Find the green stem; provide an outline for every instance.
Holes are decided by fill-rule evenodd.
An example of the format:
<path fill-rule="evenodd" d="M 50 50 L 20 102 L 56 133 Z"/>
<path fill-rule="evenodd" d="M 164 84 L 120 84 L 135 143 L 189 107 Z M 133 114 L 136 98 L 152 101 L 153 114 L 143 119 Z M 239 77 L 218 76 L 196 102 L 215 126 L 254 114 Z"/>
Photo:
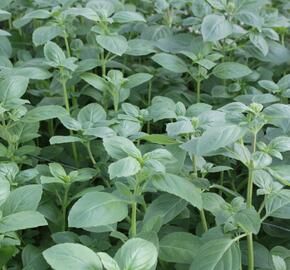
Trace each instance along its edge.
<path fill-rule="evenodd" d="M 92 163 L 95 167 L 96 163 L 96 162 L 92 153 L 91 149 L 90 142 L 87 142 L 86 146 L 87 148 L 88 153 Z"/>
<path fill-rule="evenodd" d="M 64 187 L 64 195 L 62 203 L 62 231 L 66 231 L 67 226 L 66 225 L 66 218 L 68 202 L 68 193 L 70 188 L 70 184 L 65 184 Z"/>
<path fill-rule="evenodd" d="M 70 106 L 69 101 L 68 94 L 66 86 L 66 80 L 62 79 L 61 81 L 63 89 L 64 100 L 66 109 L 69 115 L 70 115 Z M 75 163 L 78 168 L 79 166 L 78 157 L 76 145 L 73 141 L 72 146 L 72 150 Z M 73 131 L 71 130 L 69 130 L 70 135 L 73 136 Z"/>
<path fill-rule="evenodd" d="M 148 96 L 147 105 L 148 107 L 151 106 L 152 92 L 152 82 L 150 79 L 148 87 Z M 147 124 L 147 131 L 148 135 L 150 133 L 151 125 L 150 121 L 148 121 Z"/>
<path fill-rule="evenodd" d="M 248 173 L 248 177 L 247 196 L 247 208 L 251 208 L 252 207 L 253 187 L 253 166 L 252 161 L 250 165 L 249 166 Z M 248 270 L 254 270 L 254 255 L 253 240 L 253 236 L 250 232 L 247 237 L 247 241 L 248 259 Z M 253 148 L 253 154 L 256 150 L 257 136 L 257 132 L 254 133 L 254 134 L 252 146 Z"/>
<path fill-rule="evenodd" d="M 67 56 L 70 57 L 71 57 L 71 51 L 68 40 L 68 36 L 65 30 L 64 36 L 65 48 L 66 48 Z M 77 97 L 73 95 L 72 98 L 72 103 L 74 108 L 77 108 L 78 104 L 77 103 Z M 74 85 L 71 89 L 74 94 L 75 92 L 75 88 Z"/>
<path fill-rule="evenodd" d="M 137 233 L 137 228 L 136 224 L 137 220 L 137 204 L 138 203 L 134 202 L 132 204 L 131 220 L 131 237 L 135 237 Z"/>
<path fill-rule="evenodd" d="M 137 174 L 136 176 L 136 184 L 134 190 L 134 200 L 131 205 L 131 222 L 130 237 L 135 237 L 137 233 L 137 202 L 135 200 L 135 196 L 138 195 L 139 189 L 139 178 Z"/>
<path fill-rule="evenodd" d="M 223 170 L 220 174 L 220 186 L 222 186 L 223 188 L 224 180 L 224 172 Z M 219 194 L 221 197 L 222 195 L 222 193 L 223 189 L 220 189 Z"/>
<path fill-rule="evenodd" d="M 208 231 L 208 227 L 205 214 L 203 209 L 200 210 L 200 215 L 203 228 L 204 232 L 207 232 Z"/>
<path fill-rule="evenodd" d="M 70 113 L 70 107 L 69 102 L 68 93 L 66 85 L 66 80 L 64 79 L 61 80 L 63 91 L 64 101 L 66 109 L 68 113 L 69 115 Z"/>
<path fill-rule="evenodd" d="M 197 94 L 196 92 L 197 97 L 196 102 L 199 103 L 200 101 L 200 96 L 201 86 L 201 82 L 198 78 L 196 82 Z"/>
<path fill-rule="evenodd" d="M 54 134 L 54 132 L 53 119 L 49 119 L 51 120 L 48 120 L 48 127 L 49 135 L 51 138 Z"/>

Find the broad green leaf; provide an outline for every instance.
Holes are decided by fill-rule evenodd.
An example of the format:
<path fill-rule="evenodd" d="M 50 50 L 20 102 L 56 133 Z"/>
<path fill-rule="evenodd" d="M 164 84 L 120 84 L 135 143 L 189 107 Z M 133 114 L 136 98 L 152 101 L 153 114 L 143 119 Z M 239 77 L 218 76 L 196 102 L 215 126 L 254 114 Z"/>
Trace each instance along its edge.
<path fill-rule="evenodd" d="M 290 219 L 290 191 L 286 189 L 282 189 L 275 192 L 274 192 L 266 197 L 266 205 L 265 203 L 266 211 L 266 215 L 269 216 L 285 219 Z"/>
<path fill-rule="evenodd" d="M 3 204 L 8 197 L 10 193 L 10 185 L 9 181 L 8 181 L 4 179 L 0 179 L 0 207 Z"/>
<path fill-rule="evenodd" d="M 28 79 L 39 80 L 43 80 L 47 79 L 51 77 L 51 75 L 46 69 L 35 67 L 21 67 L 17 68 L 7 68 L 0 71 L 0 77 L 19 76 L 24 77 Z"/>
<path fill-rule="evenodd" d="M 167 145 L 178 144 L 178 142 L 174 139 L 169 137 L 169 136 L 161 134 L 149 134 L 151 135 L 146 135 L 141 137 L 142 140 L 146 140 L 146 141 L 158 144 Z"/>
<path fill-rule="evenodd" d="M 62 36 L 63 34 L 63 30 L 58 26 L 53 25 L 51 26 L 42 26 L 36 29 L 33 33 L 32 39 L 35 46 L 43 45 L 49 41 L 59 36 Z"/>
<path fill-rule="evenodd" d="M 266 40 L 265 39 L 262 34 L 251 33 L 249 34 L 250 40 L 253 44 L 256 47 L 261 51 L 264 56 L 266 56 L 268 54 L 269 50 L 268 44 Z"/>
<path fill-rule="evenodd" d="M 26 113 L 25 117 L 22 120 L 25 122 L 37 122 L 55 118 L 59 118 L 63 116 L 67 116 L 68 113 L 67 112 L 63 107 L 56 105 L 48 105 L 44 106 L 36 107 Z"/>
<path fill-rule="evenodd" d="M 233 62 L 227 62 L 217 65 L 213 70 L 213 74 L 217 77 L 221 79 L 238 79 L 246 76 L 252 73 L 252 70 L 246 66 L 242 64 Z"/>
<path fill-rule="evenodd" d="M 127 55 L 138 56 L 147 55 L 151 53 L 155 52 L 155 49 L 152 42 L 148 40 L 138 39 L 132 39 L 128 41 L 128 47 L 126 53 Z"/>
<path fill-rule="evenodd" d="M 121 23 L 139 22 L 145 22 L 145 20 L 142 14 L 136 12 L 130 11 L 120 11 L 116 13 L 115 13 L 112 18 L 113 18 L 114 22 Z"/>
<path fill-rule="evenodd" d="M 12 191 L 9 195 L 9 196 L 5 202 L 2 206 L 3 215 L 5 216 L 16 213 L 24 211 L 36 211 L 42 195 L 42 186 L 40 185 L 25 185 L 27 186 L 20 187 Z"/>
<path fill-rule="evenodd" d="M 175 73 L 181 73 L 188 72 L 188 68 L 186 63 L 180 58 L 178 56 L 172 55 L 165 53 L 157 53 L 159 54 L 155 54 L 152 58 L 152 60 L 160 65 L 166 69 L 167 69 Z"/>
<path fill-rule="evenodd" d="M 34 19 L 46 19 L 50 17 L 51 15 L 51 14 L 48 10 L 42 9 L 37 9 L 39 10 L 34 10 L 25 14 L 23 17 L 14 21 L 13 22 L 13 26 L 16 28 L 20 28 L 26 25 L 32 21 Z"/>
<path fill-rule="evenodd" d="M 130 89 L 142 84 L 150 80 L 153 76 L 151 74 L 145 73 L 138 73 L 133 75 L 132 75 L 126 78 L 126 82 L 122 85 L 125 89 L 126 88 Z"/>
<path fill-rule="evenodd" d="M 49 63 L 53 63 L 55 67 L 61 66 L 64 61 L 65 61 L 66 57 L 63 51 L 62 50 L 56 43 L 50 41 L 46 43 L 44 47 L 44 55 L 47 61 L 49 61 Z"/>
<path fill-rule="evenodd" d="M 290 151 L 290 137 L 282 136 L 280 136 L 275 138 L 270 142 L 269 147 L 271 149 L 278 150 L 276 151 L 283 152 Z"/>
<path fill-rule="evenodd" d="M 106 119 L 106 113 L 102 106 L 96 103 L 91 103 L 82 108 L 79 112 L 77 119 L 81 124 L 83 129 L 86 129 L 92 127 L 101 121 Z"/>
<path fill-rule="evenodd" d="M 87 247 L 80 244 L 72 243 L 62 243 L 64 244 L 59 244 L 51 247 L 43 252 L 43 255 L 48 264 L 55 270 L 102 270 L 102 265 L 100 260 L 96 253 Z"/>
<path fill-rule="evenodd" d="M 256 210 L 253 208 L 248 208 L 239 212 L 235 215 L 235 219 L 239 226 L 247 233 L 251 233 L 258 234 L 260 229 L 261 224 L 260 217 Z"/>
<path fill-rule="evenodd" d="M 216 240 L 211 240 L 202 245 L 195 257 L 195 258 L 189 270 L 229 270 L 227 269 L 236 270 L 240 270 L 241 256 L 239 248 L 235 242 L 231 239 L 214 239 Z"/>
<path fill-rule="evenodd" d="M 98 252 L 97 254 L 99 257 L 105 269 L 110 270 L 120 270 L 120 269 L 116 261 L 106 253 L 104 252 Z"/>
<path fill-rule="evenodd" d="M 29 270 L 37 268 L 38 269 L 43 270 L 48 268 L 48 266 L 45 261 L 40 250 L 36 247 L 30 244 L 29 244 L 24 247 L 24 248 L 21 255 L 22 259 L 23 266 L 23 270 Z"/>
<path fill-rule="evenodd" d="M 187 202 L 184 200 L 180 198 L 170 194 L 162 194 L 150 204 L 146 210 L 143 222 L 145 223 L 157 217 L 160 217 L 161 219 L 162 224 L 166 224 L 176 217 L 179 214 L 186 208 Z"/>
<path fill-rule="evenodd" d="M 103 92 L 105 92 L 108 88 L 106 81 L 101 77 L 95 74 L 91 73 L 84 73 L 81 77 L 82 79 L 95 88 Z"/>
<path fill-rule="evenodd" d="M 120 35 L 98 35 L 96 38 L 97 41 L 99 45 L 108 51 L 112 53 L 120 56 L 123 55 L 126 51 L 128 47 L 127 41 L 125 37 Z"/>
<path fill-rule="evenodd" d="M 18 251 L 16 247 L 11 245 L 12 246 L 4 246 L 0 247 L 0 267 L 4 267 L 9 260 L 15 255 L 16 255 Z"/>
<path fill-rule="evenodd" d="M 181 198 L 185 200 L 194 206 L 200 209 L 202 206 L 201 192 L 194 184 L 182 177 L 175 175 L 171 174 L 167 174 L 153 178 L 152 181 L 153 186 L 158 190 L 166 192 L 172 194 Z"/>
<path fill-rule="evenodd" d="M 226 20 L 227 19 L 223 16 L 214 14 L 210 14 L 205 17 L 202 22 L 201 29 L 202 36 L 204 41 L 210 41 L 215 42 L 217 41 L 225 38 L 231 34 L 233 30 L 230 22 Z"/>
<path fill-rule="evenodd" d="M 147 241 L 140 238 L 132 238 L 125 243 L 117 252 L 115 256 L 115 260 L 116 260 L 121 269 L 132 270 L 151 270 L 155 269 L 157 263 L 157 259 L 158 253 L 156 247 L 152 243 Z"/>
<path fill-rule="evenodd" d="M 141 153 L 137 147 L 135 146 L 133 142 L 128 139 L 124 137 L 116 136 L 112 137 L 106 138 L 103 139 L 103 144 L 105 148 L 105 149 L 110 156 L 115 159 L 121 159 L 130 156 L 137 158 L 141 158 Z"/>
<path fill-rule="evenodd" d="M 55 136 L 51 137 L 49 141 L 51 145 L 52 144 L 57 144 L 68 143 L 77 142 L 81 142 L 83 141 L 79 138 L 74 136 Z"/>
<path fill-rule="evenodd" d="M 62 13 L 66 16 L 72 15 L 75 16 L 81 16 L 85 18 L 93 21 L 98 22 L 100 19 L 99 15 L 93 9 L 89 8 L 70 8 L 66 10 Z"/>
<path fill-rule="evenodd" d="M 86 194 L 74 204 L 69 214 L 68 219 L 70 227 L 80 228 L 84 228 L 108 225 L 118 222 L 124 219 L 127 215 L 128 211 L 126 203 L 120 200 L 120 199 L 109 193 L 99 192 L 91 192 Z"/>
<path fill-rule="evenodd" d="M 203 156 L 210 155 L 210 153 L 221 148 L 232 144 L 241 138 L 245 134 L 245 130 L 239 126 L 233 125 L 217 127 L 210 127 L 203 133 L 201 137 L 195 138 L 183 144 L 181 147 L 185 150 L 196 155 Z"/>
<path fill-rule="evenodd" d="M 4 233 L 27 229 L 29 228 L 33 228 L 47 225 L 47 223 L 43 215 L 35 211 L 21 211 L 23 212 L 18 212 L 4 217 L 4 218 L 0 219 L 0 233 Z"/>
<path fill-rule="evenodd" d="M 159 246 L 159 259 L 167 262 L 171 262 L 185 264 L 191 264 L 195 256 L 199 250 L 202 244 L 200 238 L 192 234 L 185 232 L 174 232 L 164 236 L 161 240 Z"/>
<path fill-rule="evenodd" d="M 111 179 L 118 177 L 126 177 L 134 175 L 138 173 L 141 169 L 140 163 L 134 158 L 132 157 L 127 157 L 110 164 L 109 167 L 108 171 Z"/>
<path fill-rule="evenodd" d="M 13 102 L 14 99 L 17 99 L 23 96 L 26 91 L 28 84 L 28 79 L 22 76 L 12 76 L 14 77 L 9 77 L 2 80 L 0 80 L 0 101 L 4 104 L 8 103 Z"/>

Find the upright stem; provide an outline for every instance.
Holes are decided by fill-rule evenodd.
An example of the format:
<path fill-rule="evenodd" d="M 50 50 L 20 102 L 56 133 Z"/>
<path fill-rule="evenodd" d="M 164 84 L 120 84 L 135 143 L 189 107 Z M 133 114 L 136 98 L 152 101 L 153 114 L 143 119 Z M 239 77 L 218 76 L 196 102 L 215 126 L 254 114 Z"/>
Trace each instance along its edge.
<path fill-rule="evenodd" d="M 61 81 L 63 89 L 64 100 L 66 109 L 69 115 L 70 115 L 70 106 L 69 101 L 68 94 L 66 86 L 66 80 L 62 79 Z M 78 168 L 78 156 L 77 152 L 76 145 L 73 141 L 72 143 L 72 149 L 73 155 L 75 162 L 75 163 Z M 73 136 L 73 131 L 71 130 L 69 130 L 70 135 Z"/>
<path fill-rule="evenodd" d="M 150 79 L 148 87 L 148 96 L 147 105 L 148 107 L 151 106 L 152 92 L 152 82 Z M 151 124 L 149 120 L 147 123 L 147 132 L 149 135 L 151 126 Z"/>
<path fill-rule="evenodd" d="M 96 163 L 96 162 L 92 153 L 91 149 L 90 142 L 87 142 L 86 146 L 87 148 L 88 153 L 92 163 L 95 167 Z"/>
<path fill-rule="evenodd" d="M 137 203 L 134 198 L 134 200 L 134 202 L 132 202 L 131 207 L 131 224 L 130 235 L 131 237 L 135 237 L 137 233 Z M 134 197 L 137 195 L 138 195 L 139 189 L 139 178 L 137 174 L 136 177 L 136 184 L 134 190 Z"/>
<path fill-rule="evenodd" d="M 208 231 L 208 227 L 206 218 L 204 210 L 202 208 L 199 210 L 200 214 L 201 222 L 203 227 L 203 231 L 205 232 Z M 192 164 L 194 172 L 194 177 L 196 177 L 197 179 L 198 175 L 196 160 L 196 156 L 194 155 L 192 155 Z"/>
<path fill-rule="evenodd" d="M 71 51 L 68 40 L 68 36 L 65 30 L 64 36 L 64 40 L 67 54 L 68 57 L 71 57 Z M 74 96 L 72 96 L 72 101 L 73 107 L 77 107 L 77 98 Z M 75 88 L 74 85 L 71 89 L 74 94 L 75 92 Z"/>
<path fill-rule="evenodd" d="M 200 101 L 200 95 L 201 87 L 201 83 L 200 79 L 197 79 L 196 83 L 197 91 L 196 96 L 197 94 L 197 103 L 201 102 Z"/>
<path fill-rule="evenodd" d="M 208 231 L 208 227 L 205 214 L 203 209 L 200 210 L 200 215 L 203 228 L 204 232 L 207 232 Z"/>
<path fill-rule="evenodd" d="M 247 196 L 247 208 L 251 208 L 252 207 L 253 187 L 253 166 L 252 161 L 250 165 L 249 166 L 248 173 L 248 177 Z M 247 240 L 248 260 L 248 270 L 254 270 L 254 255 L 253 240 L 253 236 L 251 233 L 247 235 Z M 254 133 L 254 134 L 252 146 L 253 150 L 253 154 L 256 150 L 257 136 L 257 132 Z"/>
<path fill-rule="evenodd" d="M 68 198 L 68 194 L 70 186 L 70 184 L 65 184 L 64 187 L 64 195 L 62 203 L 62 231 L 66 231 L 66 218 L 67 210 Z"/>

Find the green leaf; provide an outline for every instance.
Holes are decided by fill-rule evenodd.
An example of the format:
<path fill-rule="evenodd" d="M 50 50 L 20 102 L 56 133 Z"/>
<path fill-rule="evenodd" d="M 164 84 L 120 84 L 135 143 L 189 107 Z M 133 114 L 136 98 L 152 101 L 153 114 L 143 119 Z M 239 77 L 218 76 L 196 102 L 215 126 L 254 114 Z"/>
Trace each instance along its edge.
<path fill-rule="evenodd" d="M 210 41 L 215 42 L 219 40 L 223 39 L 230 35 L 233 31 L 231 23 L 226 20 L 224 16 L 214 14 L 210 14 L 210 15 L 205 16 L 202 22 L 201 29 L 202 36 L 204 41 Z"/>
<path fill-rule="evenodd" d="M 65 61 L 66 57 L 63 51 L 62 50 L 56 43 L 50 41 L 46 43 L 44 47 L 44 55 L 46 59 L 49 63 L 53 63 L 55 67 L 61 66 L 64 61 Z"/>
<path fill-rule="evenodd" d="M 115 256 L 115 260 L 116 260 L 121 269 L 132 270 L 151 270 L 155 269 L 157 263 L 157 259 L 158 253 L 156 247 L 152 243 L 140 238 L 134 238 L 127 241 L 118 251 Z"/>
<path fill-rule="evenodd" d="M 69 214 L 68 219 L 70 227 L 80 228 L 84 228 L 108 225 L 118 222 L 124 219 L 127 215 L 128 211 L 126 203 L 121 200 L 113 195 L 108 193 L 100 192 L 91 192 L 86 194 L 74 204 Z"/>
<path fill-rule="evenodd" d="M 91 73 L 84 73 L 81 77 L 82 79 L 95 88 L 103 92 L 107 91 L 108 89 L 107 83 L 106 82 L 103 78 L 95 74 Z"/>
<path fill-rule="evenodd" d="M 87 105 L 80 110 L 78 114 L 77 119 L 81 124 L 83 129 L 86 129 L 92 127 L 96 124 L 97 124 L 101 121 L 106 119 L 106 113 L 102 106 L 96 103 L 92 103 Z"/>
<path fill-rule="evenodd" d="M 9 260 L 15 255 L 16 255 L 18 251 L 16 247 L 14 246 L 4 246 L 0 247 L 0 267 L 4 267 Z"/>
<path fill-rule="evenodd" d="M 181 73 L 188 72 L 188 68 L 186 63 L 180 58 L 178 56 L 172 55 L 165 53 L 158 53 L 153 56 L 152 59 L 154 61 L 166 69 L 170 70 L 172 72 L 177 73 Z"/>
<path fill-rule="evenodd" d="M 106 253 L 102 252 L 98 252 L 97 254 L 99 257 L 105 269 L 110 270 L 120 270 L 120 269 L 116 261 Z"/>
<path fill-rule="evenodd" d="M 128 47 L 126 53 L 127 55 L 138 56 L 147 55 L 151 53 L 155 52 L 154 46 L 153 45 L 151 41 L 142 39 L 132 39 L 128 41 Z"/>
<path fill-rule="evenodd" d="M 195 259 L 191 265 L 190 270 L 229 270 L 227 269 L 236 270 L 240 270 L 241 256 L 239 248 L 232 239 L 214 239 L 216 240 L 211 240 L 202 245 L 195 257 Z"/>
<path fill-rule="evenodd" d="M 66 243 L 62 244 L 58 244 L 44 251 L 43 255 L 48 264 L 55 270 L 102 270 L 102 265 L 100 260 L 96 253 L 87 247 L 80 244 L 72 243 Z"/>
<path fill-rule="evenodd" d="M 266 197 L 266 205 L 265 203 L 266 211 L 266 215 L 269 216 L 285 219 L 290 219 L 290 190 L 284 189 L 274 192 Z"/>
<path fill-rule="evenodd" d="M 55 136 L 51 137 L 49 141 L 51 145 L 52 144 L 57 144 L 68 143 L 77 142 L 81 142 L 83 141 L 79 138 L 74 136 Z"/>
<path fill-rule="evenodd" d="M 167 262 L 171 262 L 185 264 L 191 264 L 200 247 L 202 244 L 200 238 L 192 234 L 185 232 L 174 232 L 164 236 L 161 240 L 159 246 L 159 259 Z"/>
<path fill-rule="evenodd" d="M 130 156 L 137 158 L 141 158 L 142 157 L 141 153 L 137 147 L 135 146 L 133 142 L 128 139 L 124 137 L 116 136 L 112 137 L 106 138 L 103 139 L 103 144 L 105 148 L 105 149 L 110 156 L 115 159 L 121 159 Z"/>
<path fill-rule="evenodd" d="M 35 268 L 43 270 L 48 268 L 48 266 L 45 261 L 42 255 L 42 252 L 36 247 L 30 244 L 29 244 L 24 247 L 24 248 L 21 255 L 23 264 L 23 270 L 28 270 L 35 269 Z"/>
<path fill-rule="evenodd" d="M 43 45 L 49 41 L 59 36 L 61 36 L 63 35 L 63 31 L 61 27 L 53 25 L 51 26 L 42 26 L 38 28 L 33 32 L 32 39 L 35 46 Z"/>
<path fill-rule="evenodd" d="M 290 137 L 283 136 L 279 136 L 275 138 L 270 142 L 269 147 L 271 149 L 273 149 L 277 151 L 282 152 L 290 151 Z"/>
<path fill-rule="evenodd" d="M 145 224 L 149 222 L 157 217 L 160 217 L 161 219 L 162 224 L 166 224 L 176 217 L 179 214 L 186 208 L 187 202 L 179 197 L 169 194 L 162 194 L 150 204 L 146 210 L 143 222 Z"/>
<path fill-rule="evenodd" d="M 150 80 L 153 76 L 151 74 L 145 73 L 138 73 L 133 75 L 132 75 L 126 78 L 127 81 L 122 85 L 125 89 L 126 88 L 130 89 L 142 84 Z"/>
<path fill-rule="evenodd" d="M 18 212 L 4 217 L 4 218 L 0 219 L 0 233 L 4 233 L 27 229 L 29 228 L 33 228 L 47 225 L 47 223 L 44 217 L 39 213 L 35 211 L 21 211 L 23 212 Z"/>
<path fill-rule="evenodd" d="M 267 55 L 269 51 L 269 47 L 267 42 L 263 36 L 262 34 L 252 33 L 249 34 L 250 40 L 254 46 L 258 48 L 262 53 L 265 57 Z"/>
<path fill-rule="evenodd" d="M 3 204 L 8 197 L 10 193 L 10 185 L 9 181 L 0 178 L 0 207 Z"/>
<path fill-rule="evenodd" d="M 126 51 L 128 47 L 127 41 L 125 37 L 120 35 L 98 35 L 96 38 L 97 41 L 99 45 L 108 51 L 112 53 L 120 56 L 123 55 Z"/>
<path fill-rule="evenodd" d="M 89 8 L 70 8 L 66 10 L 62 13 L 66 16 L 72 15 L 75 16 L 81 16 L 85 18 L 93 21 L 98 22 L 100 21 L 100 17 L 98 15 L 93 9 Z"/>
<path fill-rule="evenodd" d="M 142 140 L 145 140 L 149 142 L 158 144 L 167 145 L 178 144 L 178 142 L 174 139 L 166 135 L 160 134 L 149 134 L 151 135 L 146 135 L 141 137 Z"/>
<path fill-rule="evenodd" d="M 239 212 L 235 215 L 235 219 L 239 226 L 247 233 L 251 233 L 258 234 L 260 229 L 261 223 L 260 217 L 256 210 L 252 207 L 253 208 L 248 208 L 243 210 Z"/>
<path fill-rule="evenodd" d="M 242 64 L 233 62 L 227 62 L 217 65 L 213 70 L 213 74 L 217 77 L 221 79 L 238 79 L 246 76 L 252 73 L 252 70 L 246 66 Z"/>
<path fill-rule="evenodd" d="M 143 16 L 142 14 L 136 12 L 130 11 L 119 11 L 114 14 L 112 18 L 113 18 L 114 22 L 121 23 L 139 22 L 144 22 L 146 21 Z"/>
<path fill-rule="evenodd" d="M 15 99 L 22 97 L 26 91 L 28 84 L 29 80 L 27 78 L 20 76 L 12 76 L 14 77 L 9 77 L 2 80 L 0 80 L 0 101 L 4 104 L 12 102 Z"/>
<path fill-rule="evenodd" d="M 37 122 L 55 118 L 59 118 L 63 116 L 67 116 L 68 115 L 66 110 L 62 107 L 57 105 L 45 105 L 47 106 L 42 106 L 34 108 L 26 113 L 25 117 L 22 119 L 24 123 L 25 122 Z"/>
<path fill-rule="evenodd" d="M 26 25 L 32 21 L 34 19 L 46 19 L 50 17 L 51 15 L 51 14 L 48 10 L 42 9 L 37 9 L 39 10 L 34 10 L 25 14 L 23 17 L 14 21 L 13 22 L 13 26 L 16 28 L 20 28 Z"/>
<path fill-rule="evenodd" d="M 24 211 L 36 211 L 42 195 L 42 186 L 40 185 L 25 185 L 27 186 L 20 187 L 12 191 L 9 196 L 5 202 L 2 206 L 3 215 L 5 216 L 16 213 Z"/>
<path fill-rule="evenodd" d="M 121 159 L 109 165 L 109 169 L 108 171 L 111 179 L 118 177 L 126 177 L 134 175 L 138 173 L 141 169 L 140 163 L 134 158 L 132 157 L 128 157 Z"/>
<path fill-rule="evenodd" d="M 210 153 L 221 148 L 232 144 L 241 138 L 245 134 L 245 130 L 239 126 L 233 125 L 228 125 L 230 126 L 212 127 L 208 128 L 202 135 L 201 137 L 195 138 L 183 144 L 182 144 L 181 148 L 185 150 L 196 155 L 203 156 L 210 155 Z"/>
<path fill-rule="evenodd" d="M 179 176 L 167 173 L 164 175 L 153 178 L 152 183 L 154 187 L 158 190 L 170 193 L 181 198 L 185 200 L 194 206 L 200 209 L 202 206 L 201 191 L 193 184 L 189 181 Z"/>

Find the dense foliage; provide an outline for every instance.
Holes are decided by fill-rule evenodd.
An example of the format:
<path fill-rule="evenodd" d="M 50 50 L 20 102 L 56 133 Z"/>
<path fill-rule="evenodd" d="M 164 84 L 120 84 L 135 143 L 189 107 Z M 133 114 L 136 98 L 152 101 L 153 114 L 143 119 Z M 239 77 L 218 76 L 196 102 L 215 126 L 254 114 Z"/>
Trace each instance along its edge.
<path fill-rule="evenodd" d="M 93 270 L 242 270 L 290 270 L 290 153 L 290 75 L 289 26 L 290 4 L 287 0 L 38 0 L 0 0 L 0 268 L 4 270 Z"/>

